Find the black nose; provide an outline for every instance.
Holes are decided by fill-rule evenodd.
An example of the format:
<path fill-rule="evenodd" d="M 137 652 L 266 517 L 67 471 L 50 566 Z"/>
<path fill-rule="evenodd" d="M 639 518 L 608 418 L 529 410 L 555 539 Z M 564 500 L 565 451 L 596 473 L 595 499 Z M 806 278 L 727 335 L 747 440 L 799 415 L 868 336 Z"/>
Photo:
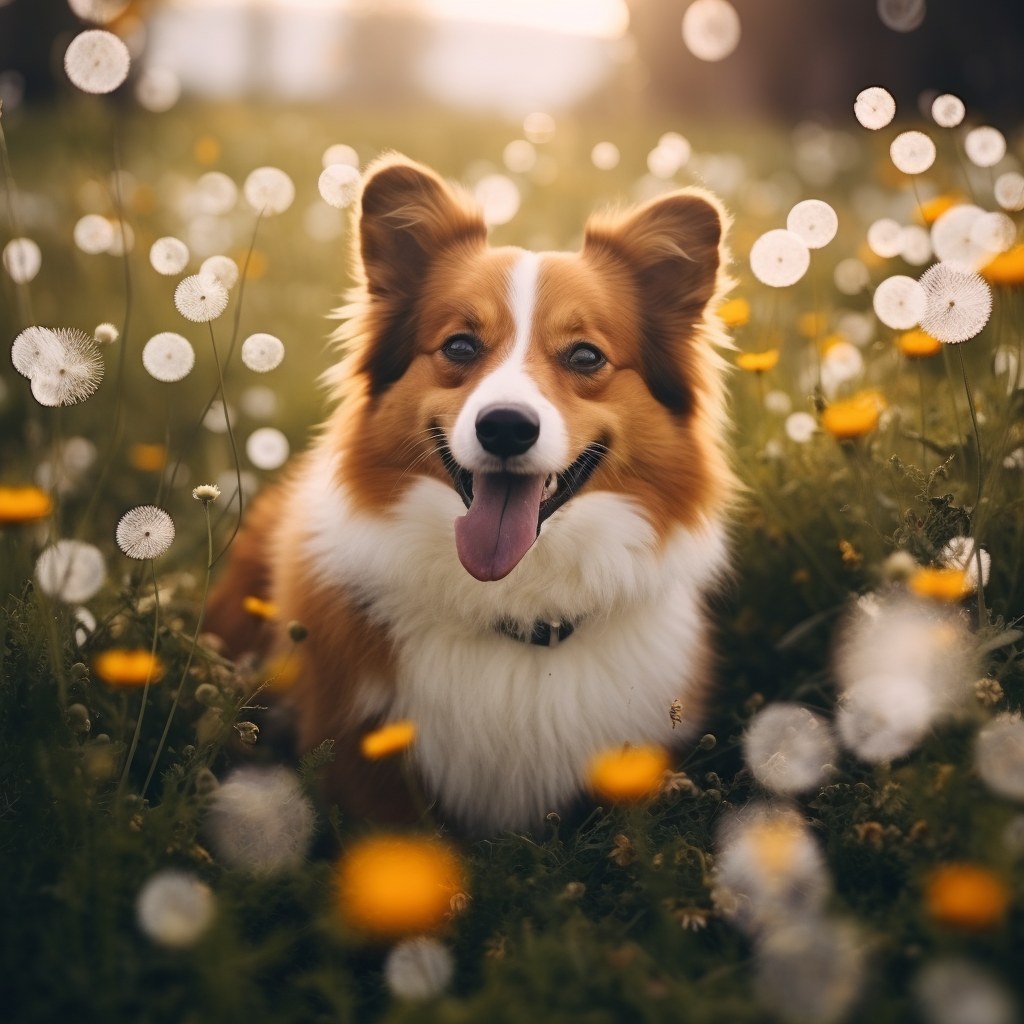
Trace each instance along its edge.
<path fill-rule="evenodd" d="M 523 454 L 531 448 L 537 440 L 540 428 L 539 419 L 533 410 L 520 406 L 493 406 L 484 409 L 478 414 L 476 422 L 476 432 L 478 439 L 485 450 L 494 455 L 505 458 Z"/>

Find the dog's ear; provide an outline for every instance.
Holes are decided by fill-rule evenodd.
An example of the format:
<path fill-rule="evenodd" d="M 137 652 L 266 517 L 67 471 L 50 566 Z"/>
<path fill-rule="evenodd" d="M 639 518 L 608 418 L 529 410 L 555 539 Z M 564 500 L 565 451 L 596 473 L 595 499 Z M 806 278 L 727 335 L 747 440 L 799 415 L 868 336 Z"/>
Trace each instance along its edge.
<path fill-rule="evenodd" d="M 690 368 L 693 358 L 692 337 L 717 289 L 722 258 L 721 244 L 726 215 L 713 196 L 693 188 L 665 195 L 623 213 L 604 213 L 591 218 L 585 231 L 583 255 L 601 261 L 613 261 L 623 271 L 632 275 L 642 327 L 642 371 L 653 396 L 674 413 L 686 414 L 693 405 Z"/>
<path fill-rule="evenodd" d="M 373 330 L 359 370 L 369 377 L 371 394 L 378 394 L 401 377 L 415 353 L 417 301 L 433 260 L 455 246 L 484 247 L 487 231 L 481 212 L 466 198 L 456 193 L 434 171 L 392 153 L 371 166 L 364 179 L 357 214 L 358 262 L 362 270 Z"/>

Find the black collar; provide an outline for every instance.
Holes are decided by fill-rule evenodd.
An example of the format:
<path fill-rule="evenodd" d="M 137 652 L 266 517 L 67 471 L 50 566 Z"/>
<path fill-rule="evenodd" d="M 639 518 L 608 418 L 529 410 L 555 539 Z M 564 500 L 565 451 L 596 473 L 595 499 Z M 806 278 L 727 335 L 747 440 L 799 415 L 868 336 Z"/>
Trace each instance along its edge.
<path fill-rule="evenodd" d="M 495 627 L 497 632 L 516 640 L 538 646 L 553 648 L 566 639 L 575 631 L 575 625 L 569 622 L 553 623 L 541 620 L 535 621 L 528 634 L 514 623 L 508 620 L 502 620 Z"/>

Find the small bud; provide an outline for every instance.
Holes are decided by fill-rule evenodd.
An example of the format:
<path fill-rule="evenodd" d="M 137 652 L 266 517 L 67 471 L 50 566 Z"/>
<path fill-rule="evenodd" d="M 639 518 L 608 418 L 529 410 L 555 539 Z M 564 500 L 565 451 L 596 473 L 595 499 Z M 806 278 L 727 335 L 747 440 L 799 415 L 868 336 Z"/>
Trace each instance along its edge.
<path fill-rule="evenodd" d="M 708 733 L 702 737 L 698 745 L 699 749 L 704 750 L 710 750 L 715 747 L 717 742 L 716 737 L 712 734 Z"/>
<path fill-rule="evenodd" d="M 88 733 L 91 729 L 91 723 L 88 711 L 86 707 L 79 703 L 74 703 L 67 708 L 66 714 L 69 723 L 74 732 L 81 734 Z"/>
<path fill-rule="evenodd" d="M 73 679 L 79 680 L 87 678 L 89 673 L 88 666 L 81 662 L 76 662 L 71 666 L 70 673 Z"/>
<path fill-rule="evenodd" d="M 290 621 L 287 628 L 289 636 L 294 643 L 301 643 L 308 635 L 308 630 L 304 625 L 297 621 Z"/>
<path fill-rule="evenodd" d="M 246 721 L 235 723 L 234 727 L 237 732 L 242 743 L 250 746 L 255 744 L 258 738 L 259 732 L 258 726 L 254 723 Z"/>
<path fill-rule="evenodd" d="M 197 702 L 206 706 L 211 706 L 218 703 L 220 695 L 220 691 L 216 686 L 210 683 L 203 683 L 196 687 L 194 695 Z"/>
<path fill-rule="evenodd" d="M 561 816 L 556 812 L 552 811 L 546 815 L 545 819 L 550 825 L 556 826 L 561 823 Z"/>
<path fill-rule="evenodd" d="M 181 753 L 183 758 L 187 760 L 191 759 L 196 753 L 196 749 L 193 745 L 189 744 L 183 748 Z"/>
<path fill-rule="evenodd" d="M 917 562 L 909 552 L 901 550 L 895 552 L 887 558 L 882 567 L 882 577 L 888 583 L 907 582 L 915 573 L 919 567 Z"/>
<path fill-rule="evenodd" d="M 680 699 L 676 698 L 671 703 L 669 711 L 669 716 L 674 730 L 677 724 L 681 724 L 683 720 L 684 705 Z"/>

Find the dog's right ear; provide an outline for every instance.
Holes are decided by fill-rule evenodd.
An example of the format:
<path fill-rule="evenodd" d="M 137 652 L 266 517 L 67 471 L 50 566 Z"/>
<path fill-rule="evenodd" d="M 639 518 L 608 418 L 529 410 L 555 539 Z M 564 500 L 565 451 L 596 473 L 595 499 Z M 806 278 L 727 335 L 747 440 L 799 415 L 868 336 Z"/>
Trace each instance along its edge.
<path fill-rule="evenodd" d="M 481 248 L 486 245 L 487 229 L 481 213 L 468 199 L 456 193 L 433 171 L 393 153 L 370 165 L 364 178 L 358 211 L 358 252 L 374 327 L 368 348 L 363 354 L 360 370 L 369 378 L 371 395 L 379 394 L 401 377 L 415 354 L 416 304 L 432 262 L 443 252 L 454 247 Z"/>

